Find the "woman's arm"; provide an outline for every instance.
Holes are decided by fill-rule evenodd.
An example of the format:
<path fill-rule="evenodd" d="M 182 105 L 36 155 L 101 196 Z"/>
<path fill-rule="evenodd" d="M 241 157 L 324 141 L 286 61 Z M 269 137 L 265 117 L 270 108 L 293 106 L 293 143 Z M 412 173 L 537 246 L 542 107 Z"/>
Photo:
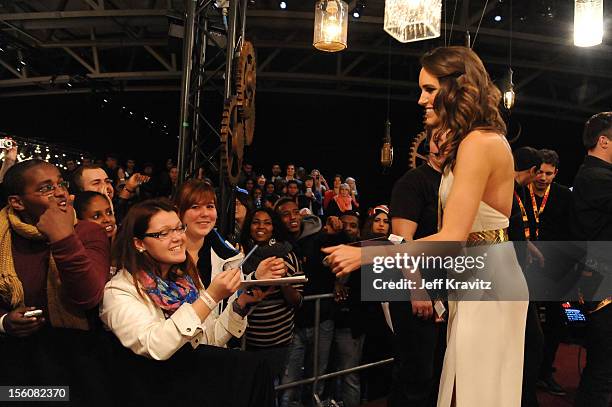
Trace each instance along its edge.
<path fill-rule="evenodd" d="M 146 293 L 138 294 L 131 275 L 126 278 L 121 275 L 106 284 L 102 305 L 100 309 L 100 317 L 106 326 L 111 329 L 125 347 L 131 349 L 134 353 L 158 360 L 166 360 L 189 341 L 193 347 L 203 344 L 218 346 L 224 346 L 232 336 L 241 336 L 246 326 L 246 319 L 226 309 L 218 319 L 211 315 L 211 309 L 200 297 L 192 304 L 184 303 L 167 319 L 160 319 L 159 309 L 148 297 Z M 226 291 L 231 291 L 240 282 L 240 271 L 235 269 L 223 272 L 216 277 L 207 291 L 215 302 L 225 298 Z"/>
<path fill-rule="evenodd" d="M 460 145 L 454 170 L 454 182 L 445 208 L 442 229 L 438 233 L 416 241 L 396 246 L 369 246 L 363 250 L 359 248 L 347 246 L 338 246 L 322 250 L 329 255 L 328 260 L 334 273 L 340 276 L 345 275 L 357 269 L 363 264 L 372 264 L 375 257 L 394 256 L 399 253 L 423 253 L 429 256 L 437 256 L 452 255 L 460 249 L 461 243 L 467 239 L 474 221 L 488 181 L 498 158 L 498 152 L 505 154 L 505 146 L 498 140 L 488 137 L 481 137 L 482 133 L 475 131 L 466 137 Z M 441 242 L 439 244 L 429 244 L 433 241 Z"/>

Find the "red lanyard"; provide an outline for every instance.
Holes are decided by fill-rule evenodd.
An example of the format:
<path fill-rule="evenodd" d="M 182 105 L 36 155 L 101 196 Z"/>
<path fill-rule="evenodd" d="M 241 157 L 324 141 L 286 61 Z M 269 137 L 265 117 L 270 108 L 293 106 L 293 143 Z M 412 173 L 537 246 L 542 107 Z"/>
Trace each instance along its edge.
<path fill-rule="evenodd" d="M 521 211 L 524 228 L 524 232 L 526 240 L 530 240 L 530 234 L 529 221 L 525 207 L 520 197 L 516 191 L 515 189 L 514 194 L 516 199 L 519 205 Z"/>
<path fill-rule="evenodd" d="M 550 190 L 550 184 L 548 185 L 543 197 L 540 208 L 538 208 L 536 203 L 535 194 L 533 191 L 533 186 L 531 183 L 529 186 L 529 191 L 531 196 L 534 215 L 535 220 L 536 224 L 536 238 L 539 234 L 539 217 L 543 212 L 545 208 L 549 196 Z"/>

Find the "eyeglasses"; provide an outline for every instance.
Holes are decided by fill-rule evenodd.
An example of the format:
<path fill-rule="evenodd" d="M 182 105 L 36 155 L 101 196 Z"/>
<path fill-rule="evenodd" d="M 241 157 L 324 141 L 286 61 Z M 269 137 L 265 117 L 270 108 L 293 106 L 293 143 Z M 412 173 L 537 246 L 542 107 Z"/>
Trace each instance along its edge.
<path fill-rule="evenodd" d="M 56 184 L 46 184 L 40 187 L 33 192 L 40 194 L 41 195 L 51 195 L 56 189 L 57 188 L 61 188 L 67 191 L 69 187 L 69 182 L 67 181 L 61 181 Z"/>
<path fill-rule="evenodd" d="M 183 224 L 175 228 L 169 229 L 165 229 L 158 232 L 146 233 L 142 236 L 146 237 L 157 238 L 155 239 L 163 240 L 167 239 L 170 235 L 171 233 L 175 233 L 179 235 L 181 235 L 185 233 L 187 228 L 187 224 Z"/>

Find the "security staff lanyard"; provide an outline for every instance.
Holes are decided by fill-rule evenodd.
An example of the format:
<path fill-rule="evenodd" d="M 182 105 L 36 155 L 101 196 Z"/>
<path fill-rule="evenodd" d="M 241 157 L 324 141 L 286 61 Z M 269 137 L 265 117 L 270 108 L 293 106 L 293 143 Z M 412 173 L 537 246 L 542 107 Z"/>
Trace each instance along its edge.
<path fill-rule="evenodd" d="M 531 183 L 528 188 L 532 202 L 532 207 L 536 226 L 535 231 L 535 236 L 537 240 L 539 233 L 539 217 L 543 212 L 547 203 L 550 191 L 550 183 L 547 187 L 542 200 L 541 206 L 538 208 L 533 189 L 533 185 Z M 526 209 L 520 197 L 516 191 L 514 193 L 520 207 L 523 220 L 525 236 L 527 240 L 530 240 L 530 234 L 529 221 L 527 215 Z"/>

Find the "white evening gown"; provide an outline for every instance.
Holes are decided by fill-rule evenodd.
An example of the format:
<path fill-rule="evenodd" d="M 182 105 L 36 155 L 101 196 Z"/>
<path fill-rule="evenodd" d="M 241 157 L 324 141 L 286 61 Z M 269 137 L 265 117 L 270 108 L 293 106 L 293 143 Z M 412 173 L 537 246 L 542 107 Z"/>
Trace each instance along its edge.
<path fill-rule="evenodd" d="M 508 242 L 505 230 L 509 224 L 508 218 L 485 203 L 481 201 L 469 238 L 473 242 L 497 241 L 497 243 L 480 247 L 487 252 L 487 272 L 476 277 L 492 281 L 493 291 L 471 292 L 472 300 L 460 300 L 461 296 L 457 292 L 449 291 L 449 305 L 447 339 L 447 346 L 439 390 L 437 407 L 450 407 L 455 390 L 455 407 L 520 407 L 521 403 L 525 325 L 528 302 L 528 292 L 524 277 L 517 260 L 512 242 Z M 442 209 L 446 203 L 453 183 L 453 172 L 448 172 L 442 176 L 439 192 Z M 502 238 L 490 238 L 501 234 Z"/>

